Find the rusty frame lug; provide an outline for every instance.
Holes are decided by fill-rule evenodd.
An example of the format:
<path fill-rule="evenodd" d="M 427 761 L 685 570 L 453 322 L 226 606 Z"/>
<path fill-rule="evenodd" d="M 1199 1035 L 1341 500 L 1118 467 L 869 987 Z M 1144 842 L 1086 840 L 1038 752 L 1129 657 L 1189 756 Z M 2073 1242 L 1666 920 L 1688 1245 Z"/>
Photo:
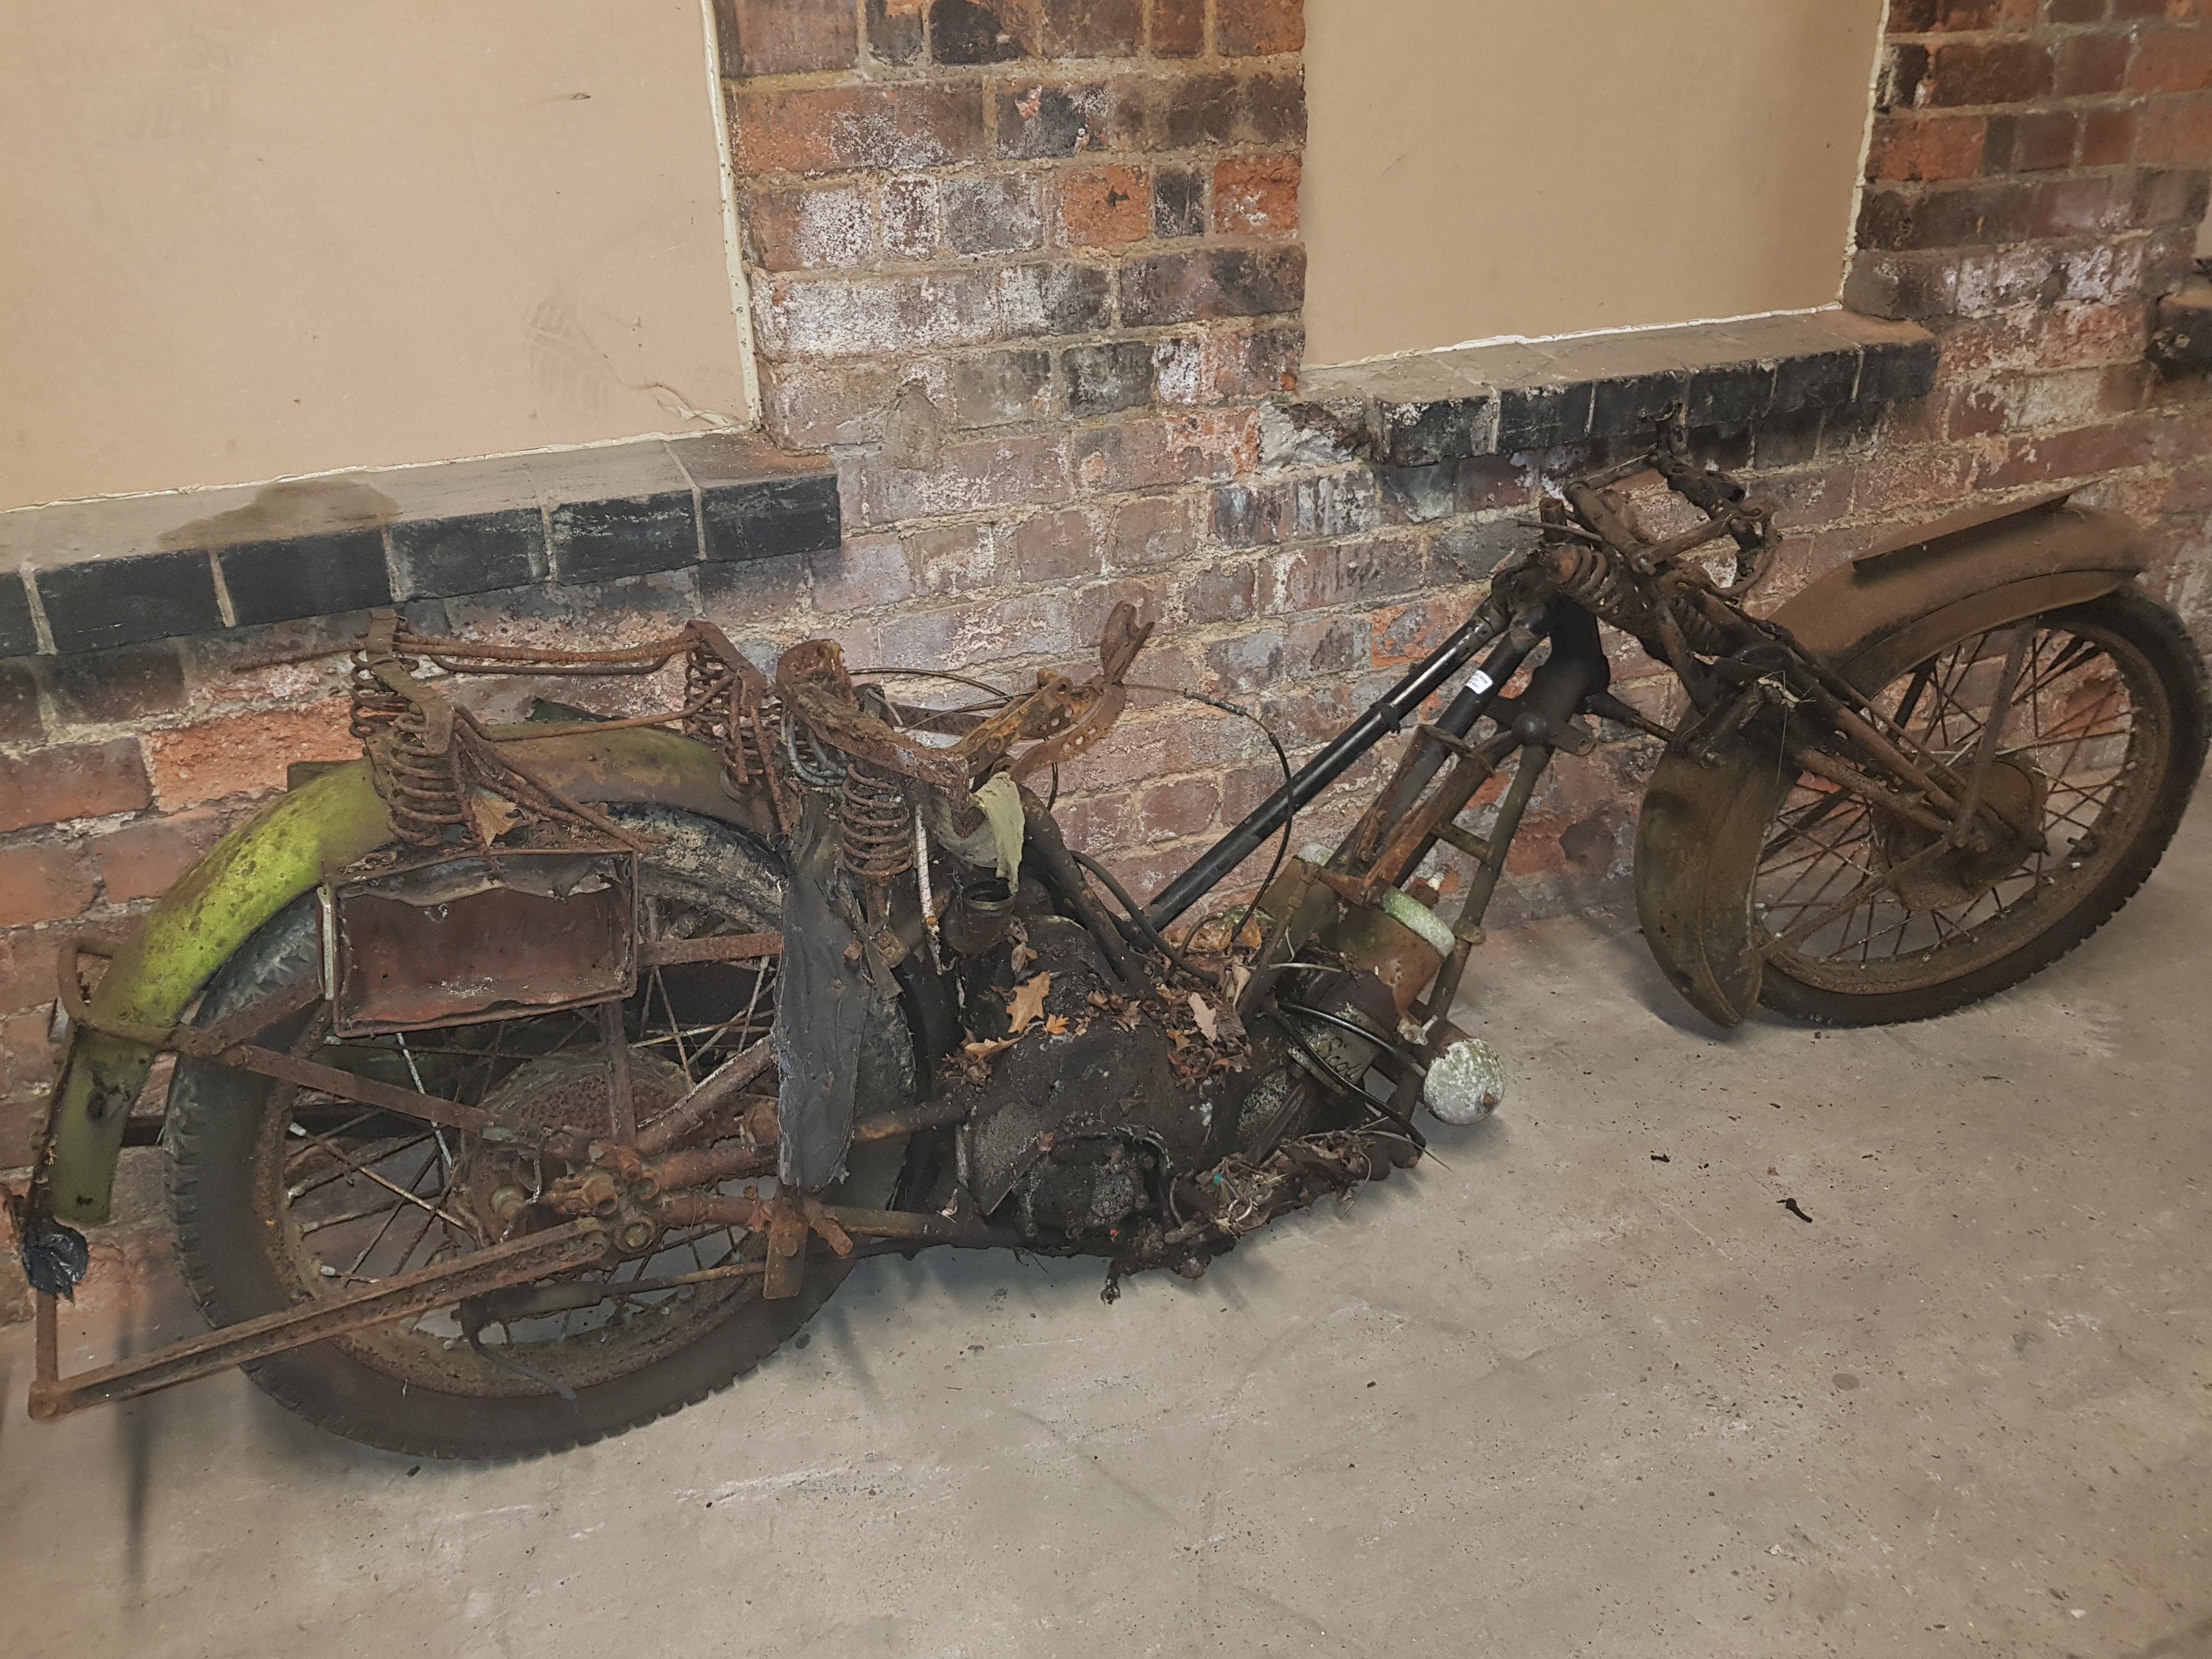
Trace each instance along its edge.
<path fill-rule="evenodd" d="M 40 1298 L 40 1375 L 29 1391 L 31 1417 L 46 1421 L 93 1405 L 125 1401 L 227 1370 L 524 1281 L 590 1265 L 604 1257 L 607 1243 L 605 1230 L 593 1222 L 580 1221 L 488 1249 L 448 1266 L 422 1269 L 343 1297 L 307 1304 L 225 1328 L 153 1353 L 68 1377 L 49 1375 L 52 1297 Z"/>

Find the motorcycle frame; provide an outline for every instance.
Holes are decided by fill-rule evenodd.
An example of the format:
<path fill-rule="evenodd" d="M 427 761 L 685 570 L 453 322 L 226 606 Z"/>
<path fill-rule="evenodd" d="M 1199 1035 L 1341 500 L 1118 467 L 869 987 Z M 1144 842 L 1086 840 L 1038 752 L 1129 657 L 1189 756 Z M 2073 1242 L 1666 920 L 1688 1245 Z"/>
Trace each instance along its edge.
<path fill-rule="evenodd" d="M 1478 867 L 1424 1012 L 1434 1021 L 1448 1012 L 1526 805 L 1557 751 L 1587 752 L 1596 738 L 1579 716 L 1596 713 L 1678 745 L 1679 737 L 1613 699 L 1596 615 L 1542 582 L 1507 586 L 1534 597 L 1514 607 L 1493 592 L 1451 635 L 1182 872 L 1141 913 L 1145 929 L 1155 933 L 1187 913 L 1360 759 L 1473 667 L 1435 721 L 1420 724 L 1397 769 L 1321 874 L 1339 892 L 1362 898 L 1411 877 L 1439 840 L 1474 856 Z M 391 838 L 383 809 L 358 767 L 319 780 L 225 842 L 155 914 L 155 927 L 128 942 L 109 978 L 126 988 L 122 998 L 75 996 L 76 940 L 64 948 L 64 995 L 76 1030 L 55 1096 L 49 1134 L 77 1140 L 76 1167 L 111 1171 L 127 1107 L 155 1051 L 175 1048 L 281 1076 L 278 1060 L 174 1024 L 231 933 L 249 933 L 292 896 Z M 463 1285 L 476 1293 L 586 1263 L 605 1248 L 598 1231 L 582 1221 L 521 1249 L 300 1308 L 70 1379 L 59 1376 L 56 1297 L 38 1294 L 33 1415 L 47 1417 L 139 1394 L 401 1316 Z M 1901 545 L 1923 560 L 1826 579 L 1892 592 L 1879 609 L 1903 628 L 1968 605 L 1991 625 L 2123 585 L 2142 565 L 2133 538 L 2113 522 L 2074 512 L 2087 537 L 2028 519 L 2063 504 L 2055 497 L 2006 515 L 2019 529 L 1987 517 Z M 710 751 L 665 732 L 611 730 L 526 745 L 596 799 L 661 800 L 717 818 L 732 816 Z M 1485 775 L 1512 749 L 1518 762 L 1487 837 L 1473 836 L 1454 823 L 1473 787 L 1448 811 L 1419 811 L 1446 764 L 1480 763 Z M 1020 1243 L 990 1228 L 930 1217 L 824 1210 L 848 1236 L 914 1244 L 1003 1249 Z M 1803 646 L 1770 626 L 1799 666 L 1849 708 L 1859 700 L 1809 636 Z M 380 1085 L 378 1104 L 436 1122 L 471 1109 Z M 266 842 L 290 859 L 258 880 L 225 885 L 225 876 Z M 947 1121 L 927 1110 L 861 1127 L 866 1139 L 915 1133 Z M 1954 834 L 1975 819 L 1988 744 L 1950 821 Z M 1361 869 L 1386 836 L 1402 855 L 1380 878 Z M 1516 696 L 1505 688 L 1547 640 L 1553 647 Z M 1486 714 L 1497 719 L 1500 732 L 1483 746 L 1465 741 Z M 78 1199 L 82 1219 L 105 1218 L 105 1191 Z M 1705 717 L 1727 705 L 1688 686 Z M 51 1151 L 33 1195 L 46 1200 Z M 763 817 L 758 804 L 734 804 L 742 818 Z"/>

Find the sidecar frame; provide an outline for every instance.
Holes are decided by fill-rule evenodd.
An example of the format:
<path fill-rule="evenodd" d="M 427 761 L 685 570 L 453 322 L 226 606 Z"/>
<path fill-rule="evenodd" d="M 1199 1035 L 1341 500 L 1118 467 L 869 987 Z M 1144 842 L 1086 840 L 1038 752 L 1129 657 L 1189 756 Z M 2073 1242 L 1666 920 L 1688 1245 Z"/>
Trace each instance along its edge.
<path fill-rule="evenodd" d="M 2087 602 L 2128 586 L 2149 563 L 2139 526 L 2118 513 L 2075 505 L 2063 493 L 2022 504 L 1976 507 L 1897 535 L 1806 586 L 1771 615 L 1809 652 L 1863 693 L 1877 690 L 1946 640 L 2000 628 L 2051 610 Z M 1741 1024 L 1757 1005 L 1764 968 L 1751 905 L 1766 824 L 1795 784 L 1794 769 L 1777 767 L 1776 756 L 1739 740 L 1715 767 L 1670 751 L 1654 769 L 1640 812 L 1634 868 L 1643 934 L 1664 974 L 1692 1006 L 1725 1029 Z"/>

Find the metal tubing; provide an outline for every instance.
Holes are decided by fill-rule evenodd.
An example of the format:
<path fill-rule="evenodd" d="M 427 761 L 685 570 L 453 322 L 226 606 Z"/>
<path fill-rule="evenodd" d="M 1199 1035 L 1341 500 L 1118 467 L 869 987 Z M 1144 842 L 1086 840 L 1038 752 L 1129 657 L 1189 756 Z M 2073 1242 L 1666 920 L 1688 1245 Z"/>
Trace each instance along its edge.
<path fill-rule="evenodd" d="M 221 1329 L 140 1358 L 68 1377 L 33 1382 L 29 1397 L 30 1416 L 45 1421 L 92 1405 L 126 1400 L 373 1325 L 426 1311 L 471 1296 L 590 1264 L 605 1256 L 605 1231 L 595 1221 L 585 1220 L 493 1247 L 454 1262 L 385 1280 L 367 1291 L 324 1302 L 312 1302 Z"/>
<path fill-rule="evenodd" d="M 1211 890 L 1280 829 L 1289 817 L 1315 799 L 1378 741 L 1398 727 L 1508 625 L 1509 619 L 1486 604 L 1432 654 L 1419 664 L 1243 821 L 1205 853 L 1146 908 L 1146 918 L 1156 928 L 1166 927 Z"/>

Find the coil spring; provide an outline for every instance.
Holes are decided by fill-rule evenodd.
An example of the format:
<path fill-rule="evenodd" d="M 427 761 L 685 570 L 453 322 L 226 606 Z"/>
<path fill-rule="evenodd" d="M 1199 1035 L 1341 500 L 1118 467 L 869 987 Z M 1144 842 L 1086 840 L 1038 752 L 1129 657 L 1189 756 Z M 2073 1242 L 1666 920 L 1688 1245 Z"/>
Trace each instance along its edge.
<path fill-rule="evenodd" d="M 1556 549 L 1552 581 L 1562 594 L 1612 626 L 1649 643 L 1657 639 L 1663 601 L 1656 588 L 1656 579 L 1639 576 L 1623 557 L 1609 549 L 1589 545 L 1571 545 Z M 1691 651 L 1707 656 L 1725 655 L 1730 647 L 1725 637 L 1691 602 L 1668 607 Z"/>
<path fill-rule="evenodd" d="M 412 845 L 436 844 L 447 827 L 464 823 L 461 781 L 452 757 L 428 754 L 423 743 L 422 714 L 416 707 L 374 678 L 363 656 L 356 655 L 352 678 L 350 727 L 370 762 L 397 836 Z M 411 672 L 419 665 L 404 658 L 403 664 Z"/>
<path fill-rule="evenodd" d="M 838 808 L 846 868 L 857 878 L 871 883 L 891 880 L 914 866 L 914 841 L 910 810 L 898 779 L 856 759 L 849 763 L 843 781 Z"/>

